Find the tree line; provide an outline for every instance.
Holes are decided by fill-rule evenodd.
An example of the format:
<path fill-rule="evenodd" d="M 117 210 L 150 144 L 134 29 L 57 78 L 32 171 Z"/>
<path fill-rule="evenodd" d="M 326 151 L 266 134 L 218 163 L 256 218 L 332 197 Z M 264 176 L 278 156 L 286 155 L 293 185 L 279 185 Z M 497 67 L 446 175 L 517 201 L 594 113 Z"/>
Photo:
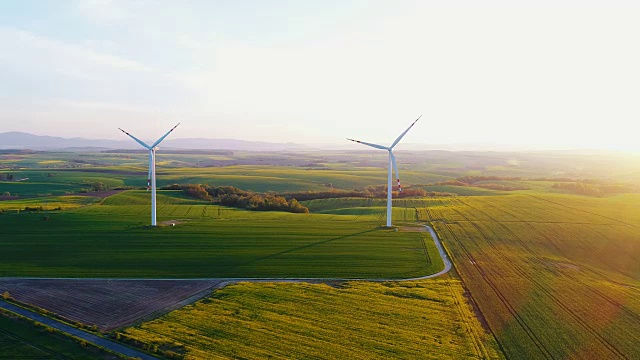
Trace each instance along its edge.
<path fill-rule="evenodd" d="M 175 184 L 161 188 L 168 190 L 181 190 L 186 194 L 192 197 L 208 201 L 218 202 L 222 205 L 243 209 L 257 211 L 282 211 L 296 213 L 309 213 L 308 208 L 302 205 L 294 198 L 287 199 L 284 197 L 269 193 L 265 194 L 244 190 L 231 186 L 210 186 L 198 184 L 181 185 Z"/>
<path fill-rule="evenodd" d="M 631 186 L 620 184 L 612 184 L 599 182 L 598 180 L 581 180 L 583 181 L 554 183 L 551 188 L 567 190 L 576 194 L 588 196 L 599 197 L 615 194 L 637 192 L 638 189 Z"/>
<path fill-rule="evenodd" d="M 495 183 L 477 183 L 481 181 L 517 181 L 522 179 L 518 177 L 484 176 L 464 176 L 457 178 L 436 183 L 435 185 L 446 185 L 466 187 L 470 186 L 483 188 L 493 190 L 509 191 L 520 190 L 526 190 L 530 188 L 522 185 L 510 185 Z"/>
<path fill-rule="evenodd" d="M 308 208 L 298 202 L 302 201 L 331 198 L 347 198 L 351 197 L 370 198 L 386 198 L 388 188 L 384 185 L 368 186 L 363 189 L 348 190 L 332 189 L 320 191 L 309 191 L 289 192 L 277 194 L 269 193 L 258 193 L 237 188 L 233 186 L 211 186 L 199 184 L 190 184 L 184 185 L 174 184 L 160 188 L 163 190 L 180 190 L 189 196 L 198 199 L 215 202 L 225 206 L 257 211 L 283 211 L 297 213 L 309 213 Z M 457 194 L 431 191 L 416 187 L 409 187 L 400 192 L 392 189 L 393 198 L 452 196 Z"/>
<path fill-rule="evenodd" d="M 387 194 L 387 186 L 383 185 L 378 185 L 374 186 L 368 186 L 363 189 L 348 190 L 332 189 L 320 191 L 309 191 L 289 192 L 278 194 L 287 199 L 296 199 L 300 201 L 331 198 L 348 198 L 352 197 L 369 198 L 386 198 Z M 456 194 L 431 191 L 425 191 L 424 189 L 417 187 L 407 187 L 401 192 L 392 189 L 392 195 L 394 198 L 417 197 L 457 196 Z"/>

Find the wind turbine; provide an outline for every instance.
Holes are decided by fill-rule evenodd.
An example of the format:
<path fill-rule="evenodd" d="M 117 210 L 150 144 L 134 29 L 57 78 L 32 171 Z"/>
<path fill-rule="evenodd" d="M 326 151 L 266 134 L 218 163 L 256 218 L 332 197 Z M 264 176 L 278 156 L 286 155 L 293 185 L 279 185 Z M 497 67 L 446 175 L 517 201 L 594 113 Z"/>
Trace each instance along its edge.
<path fill-rule="evenodd" d="M 151 196 L 151 202 L 152 206 L 151 213 L 151 226 L 157 226 L 156 217 L 156 182 L 155 159 L 155 153 L 158 148 L 157 147 L 180 123 L 177 124 L 163 136 L 150 146 L 145 143 L 124 130 L 120 128 L 119 129 L 134 140 L 144 147 L 149 150 L 149 164 L 148 181 L 147 192 L 151 188 L 152 193 Z"/>
<path fill-rule="evenodd" d="M 391 228 L 392 208 L 392 166 L 395 171 L 398 188 L 400 193 L 402 191 L 395 157 L 393 154 L 392 150 L 421 117 L 421 115 L 388 147 L 380 145 L 356 140 L 347 138 L 347 140 L 352 141 L 378 149 L 387 150 L 389 154 L 388 171 L 387 205 L 386 226 Z"/>

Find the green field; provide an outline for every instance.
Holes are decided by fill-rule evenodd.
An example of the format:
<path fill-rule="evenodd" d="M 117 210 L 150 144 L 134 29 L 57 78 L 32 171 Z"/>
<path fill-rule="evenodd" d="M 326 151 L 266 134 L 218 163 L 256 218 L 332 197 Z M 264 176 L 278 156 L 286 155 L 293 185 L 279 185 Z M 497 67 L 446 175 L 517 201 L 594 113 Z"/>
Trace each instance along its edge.
<path fill-rule="evenodd" d="M 626 195 L 603 199 L 561 195 L 515 195 L 502 197 L 484 197 L 462 198 L 439 202 L 429 209 L 429 215 L 452 256 L 457 269 L 508 358 L 530 359 L 535 358 L 640 358 L 640 334 L 637 330 L 640 325 L 640 229 L 637 225 L 640 219 L 637 195 Z"/>
<path fill-rule="evenodd" d="M 598 199 L 579 196 L 536 193 L 517 193 L 509 196 L 481 196 L 449 198 L 396 200 L 394 216 L 405 210 L 419 220 L 433 223 L 452 257 L 457 270 L 505 355 L 514 359 L 551 358 L 638 358 L 640 315 L 640 267 L 640 209 L 636 205 L 640 196 L 633 194 Z M 376 218 L 383 210 L 379 200 L 347 198 L 319 200 L 305 202 L 314 210 L 328 213 L 347 213 L 360 219 Z M 221 344 L 250 358 L 261 356 L 247 350 L 246 345 L 228 339 L 225 328 L 208 328 L 208 323 L 195 326 L 200 341 L 186 348 L 196 353 L 214 344 Z M 149 336 L 149 331 L 193 319 L 189 309 L 130 331 L 142 337 Z M 238 302 L 238 306 L 256 306 L 256 302 L 234 293 L 228 297 Z M 245 320 L 248 328 L 267 326 L 261 321 L 272 323 L 259 317 Z M 361 344 L 356 347 L 365 351 L 372 357 L 384 357 Z M 274 332 L 286 337 L 297 334 L 283 327 Z M 287 311 L 284 316 L 300 317 L 297 311 Z M 384 300 L 371 294 L 368 303 Z M 185 341 L 182 335 L 165 341 Z M 356 311 L 358 305 L 350 304 L 349 311 Z M 258 285 L 253 285 L 259 291 L 266 291 Z M 293 348 L 285 348 L 291 352 L 300 351 Z M 394 342 L 401 338 L 394 333 Z"/>
<path fill-rule="evenodd" d="M 464 297 L 459 280 L 445 279 L 405 283 L 372 283 L 352 282 L 336 288 L 325 285 L 268 283 L 264 284 L 239 283 L 217 291 L 210 297 L 160 318 L 125 330 L 126 335 L 146 344 L 185 355 L 185 359 L 213 359 L 232 358 L 253 359 L 276 358 L 375 359 L 406 358 L 437 359 L 449 358 L 458 359 L 501 358 L 494 339 L 482 327 Z"/>
<path fill-rule="evenodd" d="M 238 277 L 329 277 L 352 278 L 404 278 L 421 276 L 440 271 L 442 264 L 431 238 L 425 232 L 393 231 L 380 228 L 380 221 L 375 218 L 314 214 L 294 214 L 278 212 L 252 212 L 223 207 L 187 198 L 179 191 L 160 192 L 158 199 L 158 220 L 160 224 L 176 223 L 177 226 L 148 227 L 150 210 L 148 193 L 141 191 L 126 191 L 105 199 L 100 203 L 62 212 L 46 213 L 47 219 L 40 213 L 6 213 L 0 216 L 0 227 L 4 228 L 0 254 L 0 276 L 72 277 L 130 277 L 187 278 Z"/>
<path fill-rule="evenodd" d="M 23 210 L 27 207 L 33 208 L 37 208 L 41 207 L 45 211 L 56 209 L 66 210 L 85 206 L 99 201 L 96 197 L 86 196 L 81 196 L 67 195 L 65 196 L 55 196 L 41 197 L 22 199 L 0 201 L 0 211 L 12 211 Z"/>
<path fill-rule="evenodd" d="M 158 187 L 174 184 L 205 184 L 213 186 L 229 185 L 248 190 L 263 192 L 269 191 L 278 192 L 312 190 L 325 190 L 331 188 L 349 189 L 362 188 L 369 185 L 385 183 L 386 171 L 378 168 L 336 169 L 318 170 L 283 166 L 279 167 L 272 166 L 244 165 L 210 168 L 164 168 L 159 165 L 157 176 Z M 58 195 L 76 192 L 89 188 L 94 183 L 101 183 L 112 188 L 124 186 L 147 187 L 147 167 L 115 166 L 113 167 L 92 167 L 76 169 L 27 169 L 0 171 L 0 173 L 11 174 L 17 179 L 29 178 L 19 182 L 0 181 L 0 195 L 5 192 L 24 196 L 51 195 Z M 406 181 L 418 183 L 446 180 L 448 177 L 411 171 L 405 171 L 403 175 Z"/>
<path fill-rule="evenodd" d="M 0 359 L 23 360 L 76 359 L 80 360 L 91 359 L 120 359 L 114 355 L 101 351 L 91 346 L 84 346 L 61 334 L 57 334 L 49 331 L 42 327 L 37 327 L 32 323 L 14 316 L 7 312 L 0 311 Z"/>
<path fill-rule="evenodd" d="M 195 358 L 209 357 L 434 358 L 595 359 L 640 358 L 640 234 L 640 197 L 635 186 L 640 170 L 636 158 L 607 153 L 596 159 L 589 154 L 400 152 L 403 185 L 415 184 L 425 190 L 458 194 L 451 197 L 394 199 L 393 222 L 401 227 L 398 232 L 383 229 L 386 199 L 350 198 L 303 201 L 312 214 L 244 211 L 186 197 L 181 191 L 160 191 L 158 198 L 158 228 L 147 227 L 150 217 L 149 194 L 141 190 L 125 191 L 104 199 L 73 194 L 100 182 L 108 188 L 146 185 L 145 154 L 37 154 L 0 156 L 1 174 L 11 174 L 24 181 L 0 181 L 0 195 L 18 194 L 21 198 L 0 201 L 0 276 L 193 278 L 212 277 L 408 278 L 437 272 L 443 266 L 428 233 L 414 231 L 427 223 L 436 228 L 457 270 L 444 278 L 407 283 L 369 283 L 353 281 L 342 287 L 302 284 L 238 284 L 215 292 L 210 298 L 124 332 L 140 341 Z M 293 154 L 163 154 L 159 156 L 158 185 L 197 183 L 212 185 L 231 185 L 260 192 L 348 190 L 386 183 L 385 157 L 380 154 L 331 152 L 327 154 L 308 153 Z M 600 198 L 573 194 L 571 188 L 560 189 L 553 184 L 586 180 L 629 187 L 625 194 L 606 193 Z M 437 185 L 461 176 L 492 176 L 517 177 L 482 181 L 466 186 Z M 524 187 L 529 190 L 497 191 L 476 187 L 484 183 Z M 59 211 L 17 212 L 27 207 L 63 208 Z"/>

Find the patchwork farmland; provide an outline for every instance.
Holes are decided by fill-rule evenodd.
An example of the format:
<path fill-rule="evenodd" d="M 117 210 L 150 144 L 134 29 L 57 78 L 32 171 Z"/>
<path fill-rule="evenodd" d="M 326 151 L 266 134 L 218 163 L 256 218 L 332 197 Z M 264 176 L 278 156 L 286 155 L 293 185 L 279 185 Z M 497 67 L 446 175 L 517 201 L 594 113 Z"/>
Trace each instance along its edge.
<path fill-rule="evenodd" d="M 399 231 L 380 229 L 385 217 L 385 199 L 370 197 L 333 198 L 302 201 L 311 214 L 242 210 L 191 197 L 178 190 L 163 190 L 158 193 L 158 228 L 149 228 L 149 196 L 146 191 L 125 188 L 130 184 L 143 185 L 134 161 L 125 165 L 74 170 L 11 170 L 33 177 L 32 190 L 0 200 L 0 225 L 3 230 L 0 255 L 1 283 L 14 299 L 50 310 L 65 318 L 87 324 L 165 357 L 204 358 L 211 356 L 256 358 L 319 354 L 324 357 L 412 358 L 636 358 L 640 317 L 640 244 L 638 194 L 626 193 L 595 197 L 577 195 L 547 179 L 508 180 L 497 184 L 521 190 L 500 191 L 466 185 L 430 184 L 422 169 L 409 175 L 427 191 L 442 191 L 432 196 L 393 199 L 393 215 Z M 340 163 L 334 171 L 249 165 L 195 170 L 174 167 L 158 175 L 165 183 L 201 181 L 206 184 L 254 183 L 253 189 L 279 191 L 325 191 L 328 187 L 369 185 L 384 174 L 376 169 L 361 169 Z M 453 261 L 456 270 L 437 279 L 405 282 L 338 281 L 334 279 L 405 279 L 434 273 L 443 267 L 433 243 L 425 232 L 413 231 L 429 224 L 436 230 Z M 111 177 L 111 192 L 46 195 L 47 183 L 62 184 L 73 192 L 87 186 L 82 176 L 90 175 L 87 181 Z M 329 278 L 327 284 L 242 282 L 213 291 L 222 278 Z M 25 280 L 18 277 L 142 278 L 137 286 L 123 287 L 118 281 L 81 280 L 72 287 L 64 280 Z M 153 286 L 146 279 L 208 278 L 212 280 L 185 282 L 184 287 Z M 452 173 L 443 170 L 435 181 L 451 179 Z M 195 304 L 170 311 L 194 300 Z M 312 182 L 324 173 L 322 181 Z"/>
<path fill-rule="evenodd" d="M 0 217 L 0 225 L 6 229 L 5 251 L 0 254 L 0 273 L 4 276 L 54 277 L 197 278 L 260 277 L 345 278 L 412 278 L 438 272 L 442 264 L 430 261 L 440 257 L 428 234 L 416 232 L 397 232 L 380 228 L 375 218 L 354 222 L 354 217 L 317 214 L 295 214 L 279 212 L 254 212 L 222 207 L 184 198 L 178 193 L 169 191 L 159 198 L 158 217 L 160 223 L 179 223 L 179 226 L 148 227 L 149 207 L 142 205 L 123 205 L 132 198 L 143 197 L 145 192 L 123 192 L 106 199 L 102 203 L 50 215 L 46 221 L 38 213 L 6 214 Z"/>
<path fill-rule="evenodd" d="M 38 360 L 61 359 L 84 360 L 89 359 L 112 360 L 122 359 L 119 356 L 86 344 L 82 344 L 66 336 L 50 331 L 46 330 L 42 327 L 38 327 L 26 320 L 18 317 L 11 313 L 0 310 L 0 358 L 4 359 L 27 360 Z"/>

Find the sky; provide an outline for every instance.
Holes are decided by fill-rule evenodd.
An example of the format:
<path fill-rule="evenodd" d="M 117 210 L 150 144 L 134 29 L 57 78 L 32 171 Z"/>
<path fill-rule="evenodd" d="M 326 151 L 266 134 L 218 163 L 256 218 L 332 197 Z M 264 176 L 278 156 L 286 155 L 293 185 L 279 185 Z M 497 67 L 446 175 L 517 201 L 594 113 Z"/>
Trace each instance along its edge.
<path fill-rule="evenodd" d="M 617 0 L 490 0 L 407 1 L 403 0 L 230 0 L 226 1 L 66 0 L 0 1 L 0 132 L 19 131 L 51 136 L 122 139 L 118 126 L 143 139 L 157 138 L 180 121 L 175 138 L 205 137 L 312 144 L 345 144 L 345 137 L 389 145 L 419 114 L 423 116 L 402 142 L 437 144 L 505 144 L 538 149 L 594 148 L 639 151 L 640 143 L 634 130 L 640 118 L 640 50 L 637 37 L 640 32 L 640 2 Z"/>

